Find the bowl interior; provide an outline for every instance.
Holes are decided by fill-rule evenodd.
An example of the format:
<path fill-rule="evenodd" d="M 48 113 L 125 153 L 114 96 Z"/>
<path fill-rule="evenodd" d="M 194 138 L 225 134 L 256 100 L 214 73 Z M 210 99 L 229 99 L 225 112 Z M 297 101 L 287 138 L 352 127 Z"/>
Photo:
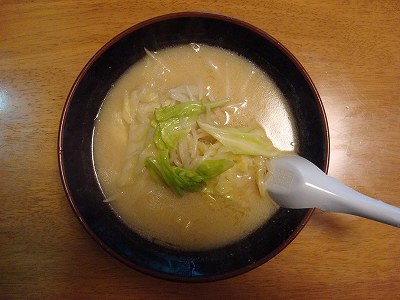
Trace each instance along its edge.
<path fill-rule="evenodd" d="M 92 144 L 95 119 L 106 95 L 116 80 L 133 64 L 145 55 L 144 48 L 156 51 L 170 46 L 195 42 L 221 47 L 236 52 L 254 62 L 274 80 L 284 95 L 294 115 L 299 142 L 299 154 L 308 159 L 327 172 L 329 145 L 326 118 L 318 95 L 310 79 L 301 66 L 287 50 L 271 37 L 248 24 L 224 16 L 200 13 L 182 13 L 155 18 L 135 26 L 122 33 L 112 40 L 93 57 L 78 77 L 71 91 L 64 109 L 59 133 L 59 160 L 62 179 L 69 200 L 77 216 L 93 238 L 110 253 L 130 266 L 149 274 L 169 279 L 184 281 L 207 281 L 230 277 L 252 269 L 270 259 L 285 247 L 299 232 L 311 214 L 313 210 L 297 210 L 279 209 L 272 219 L 245 239 L 220 249 L 198 252 L 182 252 L 160 246 L 142 238 L 123 224 L 106 203 L 103 203 L 104 196 L 97 180 L 93 162 Z"/>

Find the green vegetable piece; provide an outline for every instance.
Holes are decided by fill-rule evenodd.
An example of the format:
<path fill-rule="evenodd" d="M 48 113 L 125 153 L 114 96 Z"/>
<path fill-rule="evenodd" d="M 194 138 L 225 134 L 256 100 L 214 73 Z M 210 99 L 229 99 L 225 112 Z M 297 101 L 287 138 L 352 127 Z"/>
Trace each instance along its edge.
<path fill-rule="evenodd" d="M 197 102 L 187 102 L 183 103 L 178 103 L 180 104 L 165 106 L 167 107 L 156 108 L 154 112 L 154 117 L 156 121 L 161 122 L 167 120 L 171 118 L 176 118 L 188 116 L 192 115 L 199 115 L 203 110 L 203 106 L 201 103 Z"/>
<path fill-rule="evenodd" d="M 166 144 L 162 138 L 161 128 L 158 123 L 155 128 L 154 137 L 153 135 L 153 140 L 157 148 L 157 149 L 162 150 L 167 149 L 167 145 Z"/>
<path fill-rule="evenodd" d="M 218 160 L 206 160 L 200 164 L 196 171 L 199 175 L 203 177 L 205 180 L 213 178 L 221 174 L 234 166 L 234 162 L 230 160 L 226 159 L 220 159 Z"/>
<path fill-rule="evenodd" d="M 175 178 L 178 183 L 179 181 L 179 185 L 182 190 L 190 191 L 195 192 L 200 191 L 205 185 L 203 178 L 200 175 L 193 171 L 178 167 L 172 167 L 173 170 L 176 176 Z"/>
<path fill-rule="evenodd" d="M 192 126 L 196 123 L 197 117 L 189 116 L 191 117 L 172 118 L 165 121 L 159 123 L 158 126 L 160 128 L 161 138 L 165 144 L 167 149 L 171 149 L 175 147 L 182 138 L 187 135 L 190 131 Z"/>
<path fill-rule="evenodd" d="M 229 100 L 225 100 L 221 101 L 217 101 L 204 104 L 197 102 L 186 102 L 155 109 L 154 113 L 154 117 L 151 122 L 151 124 L 156 130 L 153 139 L 156 146 L 159 150 L 170 149 L 174 148 L 180 140 L 190 132 L 191 128 L 196 122 L 200 114 L 205 111 L 207 106 L 211 109 L 226 104 Z"/>
<path fill-rule="evenodd" d="M 179 196 L 183 196 L 184 191 L 199 191 L 203 188 L 205 184 L 203 179 L 200 175 L 193 171 L 171 165 L 169 161 L 168 154 L 168 150 L 163 150 L 157 159 L 153 157 L 148 157 L 145 161 L 145 167 L 149 170 L 151 175 L 161 180 Z"/>
<path fill-rule="evenodd" d="M 269 158 L 279 155 L 280 151 L 274 147 L 271 141 L 267 138 L 262 130 L 258 129 L 252 129 L 254 130 L 226 127 L 217 127 L 204 123 L 198 122 L 200 127 L 219 141 L 233 153 L 238 154 L 256 156 L 263 156 Z"/>
<path fill-rule="evenodd" d="M 162 165 L 159 160 L 153 157 L 147 157 L 145 161 L 145 165 L 146 167 L 149 171 L 153 178 L 161 180 L 163 182 L 169 187 L 176 193 L 180 196 L 184 195 L 183 194 L 183 192 L 179 187 L 179 186 L 173 184 L 173 181 L 171 180 L 172 176 L 169 174 L 171 173 L 169 169 L 165 169 Z"/>
<path fill-rule="evenodd" d="M 216 101 L 205 104 L 196 101 L 192 101 L 181 103 L 174 105 L 165 106 L 165 107 L 156 108 L 154 112 L 154 119 L 158 122 L 162 122 L 172 118 L 176 118 L 185 117 L 189 116 L 196 117 L 206 110 L 206 107 L 209 107 L 211 109 L 225 105 L 230 100 L 222 100 L 220 101 Z"/>

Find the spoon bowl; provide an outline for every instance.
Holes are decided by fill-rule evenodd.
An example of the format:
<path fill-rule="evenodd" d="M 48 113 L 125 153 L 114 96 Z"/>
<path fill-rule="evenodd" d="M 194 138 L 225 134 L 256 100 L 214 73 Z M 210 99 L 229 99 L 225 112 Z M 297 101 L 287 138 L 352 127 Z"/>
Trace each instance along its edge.
<path fill-rule="evenodd" d="M 317 208 L 327 211 L 351 214 L 363 217 L 397 227 L 400 227 L 400 208 L 385 203 L 362 194 L 348 187 L 333 177 L 328 176 L 317 167 L 309 161 L 299 156 L 287 156 L 271 159 L 268 164 L 268 172 L 269 176 L 265 183 L 265 188 L 272 198 L 279 206 L 294 209 Z"/>

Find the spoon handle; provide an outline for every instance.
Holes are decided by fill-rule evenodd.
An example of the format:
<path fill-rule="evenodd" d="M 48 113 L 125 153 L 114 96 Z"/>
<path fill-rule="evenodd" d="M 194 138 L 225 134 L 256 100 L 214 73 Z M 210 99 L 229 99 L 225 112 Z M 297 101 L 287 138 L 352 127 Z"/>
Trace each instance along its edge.
<path fill-rule="evenodd" d="M 325 191 L 328 198 L 327 202 L 320 203 L 320 209 L 329 211 L 345 213 L 367 218 L 393 226 L 400 227 L 400 208 L 388 204 L 360 193 L 354 190 L 332 177 L 326 175 L 324 186 Z"/>

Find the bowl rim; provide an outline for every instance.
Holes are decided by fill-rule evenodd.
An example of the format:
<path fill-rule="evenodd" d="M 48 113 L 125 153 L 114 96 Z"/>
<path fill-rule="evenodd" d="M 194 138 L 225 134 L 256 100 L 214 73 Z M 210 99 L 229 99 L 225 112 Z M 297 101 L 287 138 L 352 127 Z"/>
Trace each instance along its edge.
<path fill-rule="evenodd" d="M 121 256 L 96 235 L 84 219 L 76 205 L 67 181 L 65 171 L 63 147 L 64 143 L 63 139 L 66 120 L 71 102 L 77 88 L 89 69 L 96 61 L 105 52 L 121 39 L 135 31 L 152 24 L 168 20 L 182 18 L 195 18 L 214 19 L 234 24 L 254 32 L 270 42 L 286 55 L 299 71 L 309 86 L 316 101 L 321 119 L 323 123 L 324 141 L 326 146 L 324 155 L 325 159 L 323 169 L 324 173 L 328 173 L 330 154 L 330 136 L 327 118 L 321 98 L 311 78 L 305 69 L 296 57 L 284 46 L 276 39 L 266 32 L 245 21 L 229 16 L 213 12 L 195 11 L 186 11 L 159 15 L 137 23 L 121 32 L 112 38 L 99 49 L 84 66 L 75 80 L 67 96 L 62 112 L 59 125 L 57 146 L 58 148 L 58 157 L 59 171 L 63 187 L 69 202 L 70 206 L 84 228 L 95 241 L 108 253 L 126 265 L 145 274 L 158 278 L 182 282 L 207 282 L 227 279 L 245 273 L 258 267 L 274 257 L 289 245 L 303 229 L 309 220 L 315 209 L 309 209 L 302 221 L 285 241 L 263 258 L 251 264 L 233 271 L 219 275 L 200 277 L 181 277 L 164 274 L 151 270 L 142 267 L 129 261 Z"/>

